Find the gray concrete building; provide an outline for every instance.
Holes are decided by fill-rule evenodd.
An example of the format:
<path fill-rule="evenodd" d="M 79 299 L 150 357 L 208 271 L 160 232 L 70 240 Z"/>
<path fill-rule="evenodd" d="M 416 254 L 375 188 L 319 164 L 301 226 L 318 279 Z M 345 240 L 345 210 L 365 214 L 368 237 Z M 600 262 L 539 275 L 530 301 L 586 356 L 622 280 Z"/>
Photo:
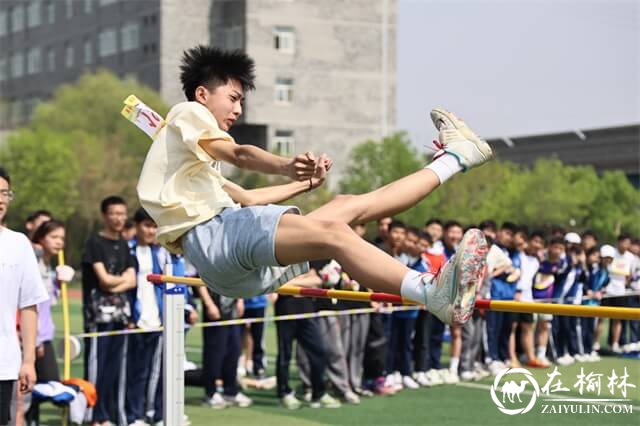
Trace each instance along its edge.
<path fill-rule="evenodd" d="M 231 131 L 240 143 L 250 143 L 289 154 L 310 150 L 329 153 L 335 160 L 334 176 L 343 171 L 351 147 L 368 139 L 378 139 L 392 131 L 395 125 L 396 17 L 396 0 L 185 0 L 3 0 L 0 5 L 0 129 L 5 131 L 27 122 L 35 104 L 49 97 L 60 84 L 72 82 L 85 72 L 105 67 L 122 77 L 131 76 L 159 91 L 169 104 L 184 101 L 179 80 L 179 64 L 182 51 L 199 43 L 206 43 L 229 49 L 243 49 L 257 61 L 256 91 L 247 95 L 242 122 Z"/>

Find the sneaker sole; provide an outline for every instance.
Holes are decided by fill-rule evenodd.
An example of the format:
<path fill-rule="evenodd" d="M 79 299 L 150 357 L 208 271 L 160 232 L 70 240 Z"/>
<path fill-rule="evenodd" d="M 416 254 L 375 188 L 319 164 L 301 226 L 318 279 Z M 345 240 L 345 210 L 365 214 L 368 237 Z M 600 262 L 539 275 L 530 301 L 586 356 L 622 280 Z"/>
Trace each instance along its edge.
<path fill-rule="evenodd" d="M 438 131 L 440 132 L 439 123 L 441 121 L 445 123 L 447 127 L 452 127 L 460 131 L 465 138 L 477 144 L 478 143 L 483 142 L 469 127 L 466 123 L 458 118 L 451 112 L 441 107 L 437 107 L 432 110 L 430 114 L 431 120 Z"/>
<path fill-rule="evenodd" d="M 488 246 L 485 238 L 482 232 L 477 229 L 470 229 L 465 234 L 457 251 L 454 268 L 454 280 L 458 279 L 453 303 L 453 325 L 462 325 L 467 322 L 472 315 L 475 306 L 476 296 L 476 289 L 481 280 L 485 268 Z"/>
<path fill-rule="evenodd" d="M 473 143 L 479 151 L 487 160 L 487 161 L 494 157 L 494 153 L 489 144 L 478 137 L 469 127 L 466 123 L 456 117 L 453 113 L 442 108 L 439 107 L 432 110 L 430 116 L 435 127 L 439 130 L 439 121 L 445 122 L 448 127 L 452 127 L 460 131 L 463 137 Z"/>

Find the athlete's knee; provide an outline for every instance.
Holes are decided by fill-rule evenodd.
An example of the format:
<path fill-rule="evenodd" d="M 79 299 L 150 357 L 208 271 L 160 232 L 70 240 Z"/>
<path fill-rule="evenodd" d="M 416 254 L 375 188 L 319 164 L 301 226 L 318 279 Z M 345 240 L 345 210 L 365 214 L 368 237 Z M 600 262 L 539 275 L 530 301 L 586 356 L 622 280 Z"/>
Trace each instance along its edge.
<path fill-rule="evenodd" d="M 322 229 L 321 233 L 323 246 L 324 246 L 331 251 L 336 251 L 341 249 L 349 238 L 353 235 L 353 230 L 345 223 L 337 221 L 321 221 L 320 225 Z"/>

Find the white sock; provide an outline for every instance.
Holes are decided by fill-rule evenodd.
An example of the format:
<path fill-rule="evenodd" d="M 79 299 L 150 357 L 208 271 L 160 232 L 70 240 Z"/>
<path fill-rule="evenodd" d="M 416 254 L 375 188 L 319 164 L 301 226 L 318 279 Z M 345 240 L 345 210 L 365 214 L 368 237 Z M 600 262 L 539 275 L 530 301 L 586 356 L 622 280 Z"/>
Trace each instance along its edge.
<path fill-rule="evenodd" d="M 450 371 L 456 374 L 458 373 L 459 363 L 459 358 L 457 357 L 451 357 L 450 360 Z"/>
<path fill-rule="evenodd" d="M 402 297 L 424 305 L 426 299 L 426 289 L 422 279 L 422 273 L 414 270 L 409 270 L 406 274 L 402 281 L 400 292 Z"/>
<path fill-rule="evenodd" d="M 536 352 L 536 356 L 538 359 L 542 359 L 546 358 L 546 347 L 542 346 L 538 346 Z"/>
<path fill-rule="evenodd" d="M 463 170 L 463 169 L 458 160 L 455 156 L 451 154 L 446 153 L 435 160 L 425 167 L 425 168 L 433 171 L 438 177 L 441 185 L 454 175 L 459 172 Z"/>

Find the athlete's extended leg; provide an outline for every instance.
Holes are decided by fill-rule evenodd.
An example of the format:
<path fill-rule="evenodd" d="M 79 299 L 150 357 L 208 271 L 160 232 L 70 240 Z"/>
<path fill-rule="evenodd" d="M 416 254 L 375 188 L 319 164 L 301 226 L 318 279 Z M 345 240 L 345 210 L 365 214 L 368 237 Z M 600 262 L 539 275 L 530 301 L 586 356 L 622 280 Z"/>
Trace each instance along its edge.
<path fill-rule="evenodd" d="M 414 206 L 447 179 L 457 172 L 477 166 L 491 159 L 493 155 L 491 148 L 468 128 L 466 124 L 449 112 L 442 109 L 434 109 L 430 115 L 439 131 L 439 146 L 443 148 L 434 156 L 435 160 L 426 168 L 391 183 L 371 192 L 360 195 L 342 195 L 312 212 L 308 216 L 325 220 L 334 220 L 351 224 L 364 223 L 386 216 L 391 216 Z"/>
<path fill-rule="evenodd" d="M 429 311 L 448 324 L 466 322 L 471 315 L 475 301 L 475 287 L 480 280 L 484 266 L 487 249 L 486 241 L 479 230 L 471 230 L 466 233 L 455 256 L 445 265 L 437 276 L 422 274 L 408 268 L 361 238 L 344 223 L 340 222 L 319 220 L 309 217 L 288 214 L 281 217 L 276 234 L 275 245 L 275 254 L 278 262 L 284 265 L 319 259 L 336 259 L 351 276 L 373 290 L 396 294 L 425 305 Z"/>

